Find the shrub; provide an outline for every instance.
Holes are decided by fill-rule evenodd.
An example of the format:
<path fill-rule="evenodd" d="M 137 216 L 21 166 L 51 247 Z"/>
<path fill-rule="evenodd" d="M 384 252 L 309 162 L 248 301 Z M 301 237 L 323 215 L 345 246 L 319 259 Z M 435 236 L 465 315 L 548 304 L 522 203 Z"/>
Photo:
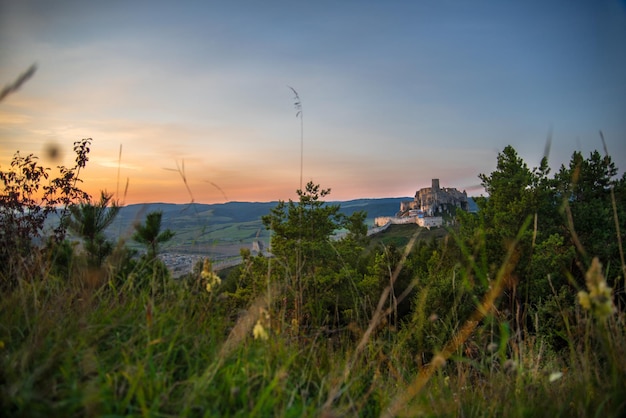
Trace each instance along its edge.
<path fill-rule="evenodd" d="M 38 162 L 38 158 L 32 154 L 23 157 L 18 151 L 14 156 L 8 170 L 0 170 L 0 184 L 3 189 L 0 198 L 0 280 L 0 288 L 14 285 L 20 271 L 30 271 L 40 249 L 63 241 L 66 232 L 64 219 L 68 216 L 69 208 L 80 201 L 89 199 L 89 195 L 77 186 L 82 181 L 79 177 L 81 169 L 85 167 L 90 149 L 91 139 L 87 138 L 74 143 L 75 163 L 73 167 L 58 166 L 58 176 L 50 179 L 50 168 L 44 168 Z M 51 227 L 50 218 L 53 214 L 59 217 L 56 227 Z"/>

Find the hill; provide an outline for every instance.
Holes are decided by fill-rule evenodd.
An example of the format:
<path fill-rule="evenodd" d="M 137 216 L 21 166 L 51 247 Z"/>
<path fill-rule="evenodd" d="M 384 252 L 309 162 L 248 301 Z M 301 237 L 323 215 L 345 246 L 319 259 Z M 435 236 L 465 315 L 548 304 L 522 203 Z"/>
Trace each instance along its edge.
<path fill-rule="evenodd" d="M 401 248 L 405 247 L 416 232 L 420 231 L 419 235 L 417 238 L 418 241 L 428 241 L 441 238 L 447 235 L 448 231 L 443 228 L 435 228 L 431 229 L 421 228 L 416 224 L 401 224 L 399 225 L 391 225 L 386 230 L 371 236 L 369 248 L 373 249 L 379 245 L 382 244 L 386 246 L 393 245 L 397 248 Z"/>
<path fill-rule="evenodd" d="M 182 204 L 157 203 L 135 204 L 123 207 L 113 225 L 106 231 L 111 240 L 124 239 L 130 247 L 141 248 L 130 239 L 134 230 L 133 225 L 144 221 L 147 213 L 155 211 L 162 211 L 162 229 L 168 228 L 175 232 L 174 238 L 162 247 L 169 266 L 176 270 L 187 270 L 202 257 L 209 257 L 216 262 L 228 265 L 231 260 L 238 258 L 241 248 L 251 248 L 254 241 L 258 241 L 267 246 L 270 239 L 269 231 L 262 224 L 261 217 L 269 213 L 279 202 L 230 202 L 218 204 L 200 204 L 196 203 Z M 371 227 L 376 217 L 393 215 L 399 210 L 400 202 L 411 199 L 407 197 L 395 198 L 357 199 L 346 201 L 334 201 L 326 203 L 340 205 L 342 214 L 350 215 L 357 211 L 367 212 L 366 224 Z M 408 227 L 391 228 L 383 234 L 375 237 L 374 242 L 393 243 L 398 246 L 406 245 L 415 228 Z M 475 208 L 475 203 L 470 198 L 470 209 Z M 429 231 L 426 235 L 431 236 L 439 233 Z"/>
<path fill-rule="evenodd" d="M 219 259 L 237 256 L 241 247 L 250 247 L 256 239 L 268 244 L 269 240 L 269 233 L 262 224 L 261 217 L 268 214 L 279 202 L 228 202 L 221 204 L 199 204 L 195 203 L 185 204 L 152 203 L 128 205 L 122 208 L 114 223 L 106 232 L 111 239 L 126 239 L 130 246 L 134 245 L 130 239 L 134 230 L 133 225 L 144 220 L 147 213 L 160 210 L 163 214 L 162 228 L 169 228 L 177 235 L 162 248 L 166 252 L 186 254 L 205 254 L 215 259 Z M 367 215 L 366 223 L 371 226 L 375 217 L 397 213 L 401 201 L 410 198 L 381 198 L 379 199 L 358 199 L 347 201 L 336 201 L 327 203 L 340 205 L 342 213 L 349 215 L 357 211 L 365 211 Z"/>

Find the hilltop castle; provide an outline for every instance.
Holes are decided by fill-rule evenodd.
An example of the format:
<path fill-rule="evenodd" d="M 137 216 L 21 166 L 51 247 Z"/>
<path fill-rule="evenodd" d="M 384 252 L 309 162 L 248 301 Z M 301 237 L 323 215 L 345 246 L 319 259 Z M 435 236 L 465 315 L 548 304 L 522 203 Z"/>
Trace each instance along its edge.
<path fill-rule="evenodd" d="M 453 209 L 459 208 L 466 211 L 469 209 L 467 194 L 465 191 L 461 192 L 454 188 L 440 188 L 439 179 L 432 179 L 432 187 L 428 188 L 423 188 L 417 191 L 415 195 L 414 200 L 401 202 L 400 211 L 397 216 L 407 216 L 409 212 L 414 210 L 423 212 L 425 216 L 434 216 L 438 213 L 450 212 Z"/>
<path fill-rule="evenodd" d="M 374 220 L 377 227 L 384 227 L 390 224 L 397 224 L 416 223 L 423 227 L 435 227 L 443 225 L 443 219 L 441 215 L 445 213 L 452 213 L 458 208 L 466 211 L 469 210 L 469 205 L 466 191 L 461 192 L 455 188 L 440 188 L 439 179 L 432 179 L 432 186 L 428 188 L 423 188 L 417 191 L 413 200 L 401 202 L 400 211 L 393 217 L 379 217 Z"/>

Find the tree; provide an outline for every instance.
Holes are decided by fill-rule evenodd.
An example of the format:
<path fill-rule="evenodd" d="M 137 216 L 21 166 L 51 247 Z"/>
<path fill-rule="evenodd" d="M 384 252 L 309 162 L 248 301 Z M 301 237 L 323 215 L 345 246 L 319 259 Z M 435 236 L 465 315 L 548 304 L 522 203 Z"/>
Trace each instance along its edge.
<path fill-rule="evenodd" d="M 479 175 L 483 186 L 489 195 L 488 199 L 477 199 L 481 215 L 485 218 L 485 225 L 495 245 L 501 245 L 516 236 L 527 217 L 533 213 L 531 204 L 532 198 L 531 187 L 533 183 L 533 174 L 524 161 L 519 157 L 512 146 L 506 146 L 502 152 L 498 154 L 496 170 L 488 176 L 484 174 Z M 503 255 L 507 248 L 492 249 L 492 255 Z"/>
<path fill-rule="evenodd" d="M 272 231 L 271 252 L 279 262 L 275 264 L 274 274 L 275 280 L 283 280 L 289 297 L 285 302 L 289 306 L 283 306 L 289 317 L 299 324 L 307 323 L 320 325 L 328 322 L 334 317 L 333 310 L 346 300 L 339 301 L 342 288 L 346 286 L 354 288 L 354 274 L 359 258 L 341 256 L 353 253 L 354 247 L 359 245 L 357 238 L 363 239 L 365 214 L 359 213 L 347 217 L 339 211 L 341 206 L 326 204 L 322 199 L 330 193 L 330 189 L 323 189 L 309 181 L 304 190 L 297 190 L 299 198 L 298 203 L 281 201 L 262 220 L 266 228 Z M 334 238 L 335 232 L 344 228 L 349 229 L 345 240 L 351 240 L 352 245 L 343 245 Z"/>
<path fill-rule="evenodd" d="M 625 204 L 623 191 L 624 177 L 620 180 L 616 177 L 617 169 L 610 156 L 603 156 L 597 151 L 593 151 L 586 160 L 579 151 L 573 153 L 568 167 L 562 166 L 555 177 L 555 184 L 562 198 L 562 209 L 563 213 L 562 224 L 569 244 L 576 247 L 579 268 L 572 272 L 582 285 L 585 272 L 590 265 L 593 257 L 598 257 L 608 269 L 607 273 L 609 280 L 622 275 L 621 261 L 616 223 L 612 200 L 614 195 L 616 202 L 617 218 L 621 235 L 625 231 L 626 223 L 624 213 Z"/>
<path fill-rule="evenodd" d="M 493 277 L 495 272 L 504 262 L 506 254 L 512 250 L 512 256 L 508 262 L 512 268 L 510 275 L 509 288 L 505 290 L 505 301 L 508 310 L 516 315 L 515 324 L 521 324 L 526 315 L 531 285 L 529 271 L 534 247 L 537 243 L 537 232 L 543 229 L 543 224 L 554 224 L 549 215 L 555 211 L 550 210 L 550 205 L 554 206 L 547 176 L 549 170 L 546 158 L 542 159 L 540 167 L 531 171 L 512 146 L 508 146 L 498 155 L 496 170 L 488 176 L 484 174 L 478 175 L 490 197 L 478 199 L 480 221 L 474 225 L 484 228 L 484 236 L 482 242 L 486 248 L 486 256 L 491 270 L 486 277 Z M 538 224 L 540 212 L 542 225 Z"/>
<path fill-rule="evenodd" d="M 151 260 L 155 259 L 158 253 L 159 245 L 173 239 L 174 234 L 171 230 L 167 229 L 161 232 L 162 212 L 160 211 L 147 213 L 145 224 L 138 224 L 134 227 L 136 231 L 133 236 L 132 239 L 146 246 L 147 250 L 147 258 Z"/>
<path fill-rule="evenodd" d="M 100 200 L 96 205 L 89 202 L 82 203 L 71 207 L 70 212 L 71 216 L 67 222 L 67 226 L 69 230 L 85 241 L 85 249 L 88 254 L 88 264 L 93 267 L 97 267 L 101 265 L 103 261 L 112 251 L 112 244 L 106 238 L 104 232 L 111 224 L 119 213 L 120 208 L 115 201 L 111 201 L 112 195 L 102 190 Z"/>
<path fill-rule="evenodd" d="M 615 248 L 607 248 L 607 244 L 615 237 L 615 229 L 613 218 L 610 189 L 616 186 L 618 182 L 615 178 L 617 169 L 609 156 L 602 157 L 597 150 L 590 154 L 589 159 L 584 159 L 580 152 L 574 152 L 572 156 L 568 167 L 562 166 L 556 177 L 556 181 L 562 194 L 565 210 L 570 212 L 573 225 L 567 225 L 569 232 L 576 232 L 582 247 L 578 250 L 585 255 L 601 257 L 606 266 L 608 253 L 614 252 Z"/>
<path fill-rule="evenodd" d="M 477 198 L 479 209 L 477 217 L 461 216 L 459 240 L 467 248 L 484 245 L 484 253 L 493 276 L 494 269 L 499 267 L 508 248 L 515 242 L 515 249 L 512 259 L 515 268 L 511 271 L 512 287 L 506 290 L 504 302 L 509 312 L 520 313 L 515 323 L 523 325 L 529 309 L 545 318 L 555 314 L 553 295 L 556 291 L 561 302 L 573 300 L 572 276 L 580 287 L 584 282 L 584 275 L 593 257 L 599 257 L 603 264 L 613 268 L 608 277 L 609 281 L 622 274 L 623 267 L 619 246 L 622 237 L 617 234 L 617 230 L 624 231 L 624 182 L 615 178 L 617 170 L 609 155 L 604 157 L 596 150 L 586 160 L 580 152 L 574 152 L 568 167 L 564 166 L 550 179 L 547 158 L 542 159 L 540 166 L 531 171 L 511 146 L 507 146 L 499 155 L 496 170 L 489 175 L 479 176 L 490 197 Z M 478 259 L 483 252 L 475 250 L 472 259 Z M 527 322 L 527 330 L 532 329 L 531 320 Z M 479 267 L 484 263 L 475 263 Z"/>

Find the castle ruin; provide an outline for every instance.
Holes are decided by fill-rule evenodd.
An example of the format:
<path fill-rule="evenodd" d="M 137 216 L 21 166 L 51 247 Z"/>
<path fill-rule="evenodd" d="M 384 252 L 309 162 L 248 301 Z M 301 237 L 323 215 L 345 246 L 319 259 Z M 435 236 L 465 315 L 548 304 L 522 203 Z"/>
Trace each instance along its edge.
<path fill-rule="evenodd" d="M 401 202 L 400 211 L 393 217 L 385 216 L 375 218 L 375 226 L 379 228 L 385 228 L 390 224 L 397 224 L 416 223 L 423 227 L 438 227 L 443 225 L 443 213 L 454 214 L 457 208 L 467 211 L 469 210 L 469 205 L 466 191 L 461 192 L 455 188 L 440 188 L 439 179 L 432 179 L 432 186 L 428 188 L 423 188 L 417 191 L 413 200 Z"/>
<path fill-rule="evenodd" d="M 467 211 L 469 208 L 467 194 L 465 191 L 461 192 L 455 188 L 440 188 L 439 179 L 432 179 L 432 186 L 428 188 L 423 188 L 417 191 L 415 195 L 414 200 L 401 202 L 400 211 L 397 216 L 407 216 L 413 211 L 421 212 L 427 216 L 434 216 L 439 213 L 443 214 L 445 212 L 451 213 L 458 208 Z"/>

